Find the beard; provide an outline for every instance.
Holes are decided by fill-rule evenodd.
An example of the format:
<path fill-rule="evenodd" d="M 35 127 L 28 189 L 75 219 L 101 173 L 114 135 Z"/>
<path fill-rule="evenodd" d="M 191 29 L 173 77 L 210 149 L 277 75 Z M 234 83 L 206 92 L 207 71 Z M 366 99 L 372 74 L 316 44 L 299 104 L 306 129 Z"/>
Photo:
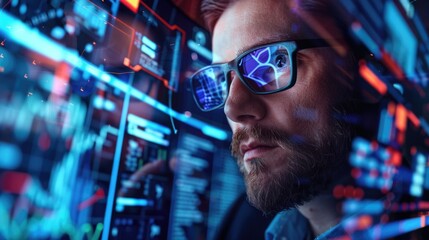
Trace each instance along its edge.
<path fill-rule="evenodd" d="M 326 192 L 336 181 L 341 175 L 348 174 L 347 167 L 347 158 L 350 147 L 350 131 L 339 121 L 333 120 L 333 124 L 327 129 L 320 131 L 318 135 L 311 139 L 305 139 L 295 138 L 280 129 L 268 128 L 257 125 L 251 128 L 238 129 L 233 136 L 231 147 L 232 155 L 236 157 L 239 168 L 244 176 L 246 185 L 246 190 L 249 202 L 254 206 L 266 214 L 274 213 L 296 207 L 303 204 L 322 192 Z M 250 160 L 250 171 L 246 171 L 243 160 L 243 156 L 240 151 L 240 143 L 250 137 L 257 139 L 261 142 L 271 144 L 277 144 L 289 154 L 285 154 L 280 160 L 283 164 L 278 168 L 269 167 L 267 163 L 274 160 L 267 157 L 262 159 L 256 158 Z"/>

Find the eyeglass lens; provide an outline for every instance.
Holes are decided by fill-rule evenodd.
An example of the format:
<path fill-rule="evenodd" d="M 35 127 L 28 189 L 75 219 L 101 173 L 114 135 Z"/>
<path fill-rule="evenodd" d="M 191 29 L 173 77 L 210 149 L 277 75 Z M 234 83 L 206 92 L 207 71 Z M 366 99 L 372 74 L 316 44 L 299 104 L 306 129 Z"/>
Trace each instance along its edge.
<path fill-rule="evenodd" d="M 281 44 L 275 44 L 252 50 L 238 59 L 238 64 L 237 68 L 239 76 L 247 87 L 257 94 L 274 92 L 280 89 L 288 87 L 291 83 L 291 58 L 288 50 L 286 46 Z M 203 69 L 192 77 L 192 86 L 196 100 L 202 110 L 209 110 L 217 108 L 224 104 L 228 93 L 228 84 L 223 65 L 214 65 Z"/>
<path fill-rule="evenodd" d="M 291 80 L 291 70 L 289 53 L 286 47 L 282 45 L 273 45 L 254 50 L 241 58 L 238 65 L 238 70 L 244 80 L 251 89 L 257 93 L 268 93 L 279 89 L 289 85 Z"/>
<path fill-rule="evenodd" d="M 224 73 L 222 66 L 219 65 L 206 68 L 201 71 L 195 75 L 192 80 L 194 95 L 199 106 L 203 110 L 209 110 L 217 108 L 223 104 L 227 96 L 227 80 Z"/>

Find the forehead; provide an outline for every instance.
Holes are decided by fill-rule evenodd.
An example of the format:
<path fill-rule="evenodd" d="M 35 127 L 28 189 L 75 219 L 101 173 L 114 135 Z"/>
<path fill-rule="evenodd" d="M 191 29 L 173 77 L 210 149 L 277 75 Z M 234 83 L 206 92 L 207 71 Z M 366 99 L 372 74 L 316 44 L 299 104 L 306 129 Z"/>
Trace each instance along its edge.
<path fill-rule="evenodd" d="M 213 47 L 214 57 L 213 62 L 221 62 L 230 61 L 242 52 L 250 48 L 261 44 L 278 41 L 292 40 L 310 38 L 315 38 L 316 36 L 299 14 L 299 10 L 294 0 L 286 1 L 271 0 L 267 1 L 253 0 L 238 0 L 229 5 L 220 17 L 215 26 L 213 34 Z"/>

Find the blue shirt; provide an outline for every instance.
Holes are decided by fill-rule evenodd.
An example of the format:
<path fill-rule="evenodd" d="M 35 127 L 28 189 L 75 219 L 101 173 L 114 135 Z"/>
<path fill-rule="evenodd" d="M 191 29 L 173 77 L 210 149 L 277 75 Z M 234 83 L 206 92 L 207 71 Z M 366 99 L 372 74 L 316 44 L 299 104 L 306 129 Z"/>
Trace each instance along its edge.
<path fill-rule="evenodd" d="M 267 229 L 265 233 L 265 240 L 308 240 L 313 239 L 312 232 L 308 220 L 296 209 L 290 209 L 292 210 L 283 211 L 277 214 Z M 314 239 L 321 240 L 330 239 L 346 235 L 342 228 L 340 224 L 335 226 L 319 236 Z"/>

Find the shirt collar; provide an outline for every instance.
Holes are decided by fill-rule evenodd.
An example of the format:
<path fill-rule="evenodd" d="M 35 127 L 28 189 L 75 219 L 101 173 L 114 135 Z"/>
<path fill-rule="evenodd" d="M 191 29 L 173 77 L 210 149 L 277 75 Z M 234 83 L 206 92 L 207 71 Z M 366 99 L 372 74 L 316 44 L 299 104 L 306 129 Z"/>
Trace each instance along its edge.
<path fill-rule="evenodd" d="M 312 239 L 313 237 L 308 220 L 296 209 L 291 209 L 289 210 L 283 211 L 277 214 L 272 221 L 269 226 L 266 230 L 265 235 L 265 240 L 301 240 Z M 322 234 L 315 238 L 315 240 L 320 240 L 331 239 L 337 237 L 344 236 L 345 232 L 340 223 L 337 225 L 331 228 Z"/>
<path fill-rule="evenodd" d="M 310 239 L 311 231 L 309 231 L 309 224 L 306 218 L 300 214 L 297 209 L 291 209 L 289 210 L 280 212 L 276 215 L 267 229 L 265 233 L 266 240 L 291 240 L 300 239 L 304 240 L 306 239 Z"/>

